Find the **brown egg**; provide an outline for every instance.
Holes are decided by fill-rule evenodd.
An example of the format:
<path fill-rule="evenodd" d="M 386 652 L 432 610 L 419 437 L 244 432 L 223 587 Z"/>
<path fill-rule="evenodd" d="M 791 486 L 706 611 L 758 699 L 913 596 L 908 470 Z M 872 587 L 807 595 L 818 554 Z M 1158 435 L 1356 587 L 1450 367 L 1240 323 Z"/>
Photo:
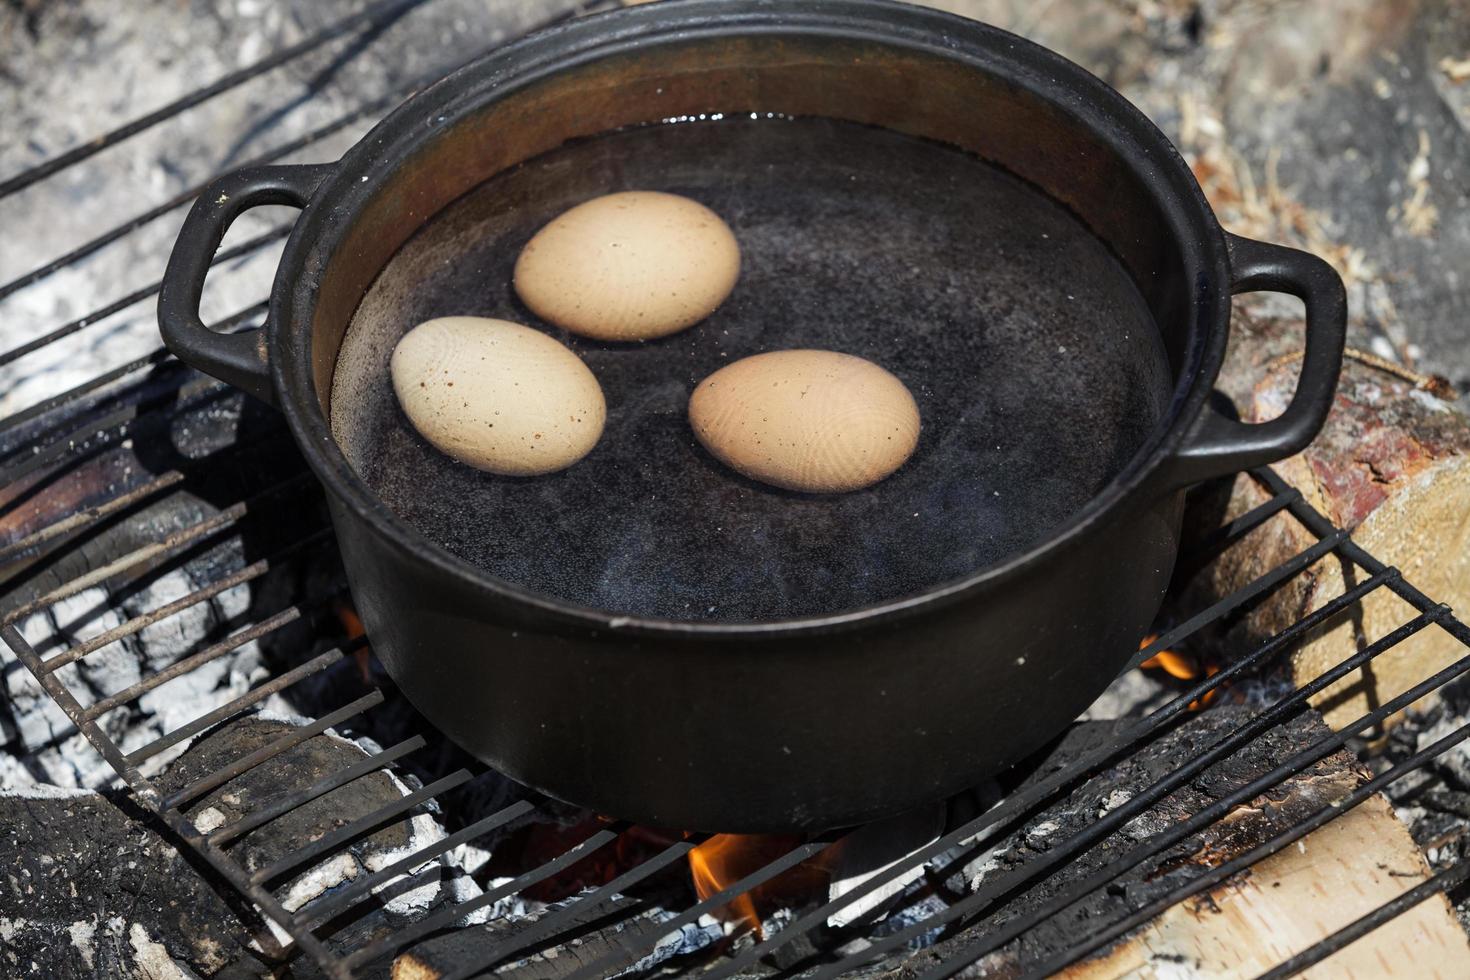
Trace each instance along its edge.
<path fill-rule="evenodd" d="M 689 402 L 689 420 L 698 439 L 712 455 L 747 477 L 787 489 L 823 493 L 853 491 L 876 483 L 896 471 L 911 455 L 917 443 L 921 420 L 915 400 L 901 381 L 876 364 L 859 357 L 823 350 L 788 350 L 749 356 L 712 374 L 697 386 Z"/>
<path fill-rule="evenodd" d="M 471 466 L 497 474 L 521 476 L 545 474 L 568 467 L 585 456 L 597 444 L 606 418 L 605 400 L 597 379 L 575 353 L 545 333 L 505 320 L 458 316 L 428 320 L 409 331 L 398 343 L 391 358 L 391 376 L 397 399 L 416 430 L 440 451 Z"/>
<path fill-rule="evenodd" d="M 515 265 L 514 286 L 520 298 L 537 316 L 577 334 L 604 341 L 637 341 L 662 337 L 687 328 L 711 314 L 731 292 L 739 275 L 740 251 L 732 231 L 719 216 L 698 202 L 673 194 L 637 191 L 611 194 L 580 204 L 546 224 L 525 246 Z"/>

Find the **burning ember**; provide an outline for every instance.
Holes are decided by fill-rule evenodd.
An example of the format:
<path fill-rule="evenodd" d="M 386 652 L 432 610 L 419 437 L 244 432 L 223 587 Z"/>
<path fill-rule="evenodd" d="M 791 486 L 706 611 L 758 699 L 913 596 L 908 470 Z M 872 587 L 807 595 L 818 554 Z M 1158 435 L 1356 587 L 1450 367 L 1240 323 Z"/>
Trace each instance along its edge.
<path fill-rule="evenodd" d="M 1203 664 L 1191 654 L 1169 650 L 1163 650 L 1138 665 L 1142 670 L 1161 670 L 1177 680 L 1192 681 L 1215 675 L 1220 669 L 1212 664 Z M 1207 693 L 1201 698 L 1191 702 L 1189 706 L 1190 710 L 1197 711 L 1212 704 L 1220 692 L 1216 689 Z M 1140 649 L 1146 649 L 1157 640 L 1159 634 L 1149 634 L 1140 643 Z"/>

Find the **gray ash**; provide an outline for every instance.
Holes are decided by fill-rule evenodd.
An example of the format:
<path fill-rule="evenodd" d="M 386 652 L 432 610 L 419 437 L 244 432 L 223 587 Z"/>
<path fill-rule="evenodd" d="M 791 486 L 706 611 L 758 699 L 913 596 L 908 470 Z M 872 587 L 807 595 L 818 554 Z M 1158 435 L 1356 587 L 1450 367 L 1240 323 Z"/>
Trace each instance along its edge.
<path fill-rule="evenodd" d="M 1432 870 L 1439 872 L 1470 858 L 1470 742 L 1461 742 L 1395 782 L 1385 792 L 1400 819 L 1408 826 L 1416 843 L 1422 848 Z M 1360 750 L 1376 775 L 1470 723 L 1470 679 L 1463 677 L 1443 687 L 1438 698 L 1404 713 L 1401 720 L 1375 741 L 1361 743 Z M 1462 887 L 1448 894 L 1461 924 L 1470 930 L 1470 888 Z"/>

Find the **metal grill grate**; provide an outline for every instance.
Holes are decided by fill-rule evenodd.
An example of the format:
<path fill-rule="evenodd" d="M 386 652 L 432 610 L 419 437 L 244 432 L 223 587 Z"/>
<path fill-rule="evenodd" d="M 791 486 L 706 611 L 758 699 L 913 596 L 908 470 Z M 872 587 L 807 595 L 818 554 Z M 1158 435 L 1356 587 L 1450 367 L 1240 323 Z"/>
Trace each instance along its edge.
<path fill-rule="evenodd" d="M 1285 510 L 1317 536 L 1318 543 L 1158 638 L 1138 659 L 1178 645 L 1333 553 L 1363 571 L 1363 581 L 1095 749 L 837 897 L 797 916 L 773 934 L 703 970 L 712 979 L 738 976 L 819 929 L 830 917 L 938 857 L 972 854 L 1180 721 L 1199 700 L 1277 659 L 1316 628 L 1343 614 L 1376 590 L 1388 589 L 1415 610 L 1413 617 L 1312 682 L 1279 698 L 1080 832 L 923 918 L 853 949 L 831 950 L 809 975 L 837 978 L 936 932 L 977 936 L 959 952 L 925 959 L 925 980 L 955 976 L 1045 920 L 1111 883 L 1337 750 L 1405 707 L 1470 670 L 1470 630 L 1450 612 L 1358 546 L 1268 469 L 1253 475 L 1274 496 L 1218 533 L 1216 544 L 1241 538 Z M 200 735 L 364 648 L 361 640 L 342 642 L 149 744 L 125 753 L 99 723 L 107 713 L 250 642 L 310 616 L 334 595 L 308 595 L 85 708 L 57 671 L 328 543 L 324 527 L 193 592 L 44 658 L 16 624 L 82 592 L 178 561 L 254 516 L 316 492 L 300 468 L 271 485 L 246 493 L 213 514 L 104 561 L 6 611 L 0 637 L 143 804 L 238 892 L 249 899 L 333 978 L 346 978 L 462 923 L 466 916 L 544 881 L 629 834 L 629 824 L 611 821 L 563 853 L 463 903 L 444 907 L 388 935 L 348 950 L 332 943 L 332 923 L 381 888 L 461 845 L 533 814 L 544 802 L 515 802 L 292 913 L 270 886 L 464 785 L 473 775 L 462 768 L 304 845 L 254 872 L 231 857 L 230 845 L 273 820 L 352 781 L 394 766 L 426 744 L 415 736 L 306 785 L 286 787 L 267 805 L 204 833 L 184 813 L 190 803 L 317 735 L 361 717 L 392 696 L 377 689 L 168 794 L 138 768 L 148 759 Z M 996 924 L 989 918 L 1006 897 L 1032 887 L 1216 764 L 1301 711 L 1313 695 L 1431 626 L 1464 643 L 1468 655 L 1252 780 L 1067 886 L 1032 911 Z M 66 470 L 84 456 L 138 434 L 141 422 L 165 420 L 182 406 L 223 395 L 221 386 L 179 367 L 162 347 L 0 421 L 0 488 L 23 488 Z M 1045 977 L 1081 960 L 1173 905 L 1205 891 L 1300 840 L 1470 736 L 1466 724 L 1293 827 L 1111 922 L 1101 922 L 1028 974 Z M 196 486 L 206 469 L 248 448 L 241 444 L 118 487 L 110 497 L 0 546 L 0 574 L 21 582 L 32 565 L 82 547 L 107 523 L 174 489 Z M 483 941 L 454 977 L 481 975 L 565 942 L 594 910 L 683 859 L 706 838 L 695 836 L 669 845 L 604 884 L 524 925 Z M 377 25 L 429 0 L 394 0 L 380 4 L 1 184 L 0 198 L 19 192 L 115 143 L 335 39 Z M 690 925 L 839 843 L 838 835 L 803 843 L 718 892 L 675 913 L 655 932 L 582 966 L 570 976 L 582 980 L 617 974 L 651 953 L 661 937 Z M 1452 866 L 1272 969 L 1268 977 L 1293 976 L 1425 900 L 1465 882 L 1470 864 Z M 197 186 L 0 287 L 0 300 L 82 259 L 192 199 Z M 0 355 L 0 367 L 69 338 L 159 290 L 155 282 Z M 382 111 L 420 83 L 389 93 L 250 162 L 276 160 Z M 217 255 L 217 264 L 283 237 L 281 227 Z M 263 311 L 263 302 L 224 320 L 221 330 L 253 323 Z M 285 439 L 280 429 L 261 438 Z"/>

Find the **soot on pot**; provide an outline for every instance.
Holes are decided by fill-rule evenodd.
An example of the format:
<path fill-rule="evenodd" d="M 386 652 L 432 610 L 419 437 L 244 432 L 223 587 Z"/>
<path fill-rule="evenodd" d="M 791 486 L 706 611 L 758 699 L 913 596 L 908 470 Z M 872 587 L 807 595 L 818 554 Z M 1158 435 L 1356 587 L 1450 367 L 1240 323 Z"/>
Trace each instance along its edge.
<path fill-rule="evenodd" d="M 739 115 L 719 120 L 639 127 L 573 143 L 500 174 L 443 211 L 401 249 L 364 298 L 343 342 L 331 396 L 332 431 L 358 473 L 402 520 L 459 557 L 532 590 L 615 613 L 689 620 L 752 621 L 830 613 L 908 595 L 965 575 L 1037 542 L 1086 503 L 1131 458 L 1161 417 L 1171 387 L 1167 362 L 1150 315 L 1123 267 L 1070 212 L 1028 184 L 959 150 L 884 130 L 825 119 L 769 119 Z M 415 432 L 394 399 L 387 363 L 397 339 L 418 322 L 450 314 L 497 317 L 544 329 L 584 358 L 606 392 L 607 420 L 602 442 L 580 463 L 559 473 L 524 479 L 479 472 L 443 456 Z M 679 334 L 639 345 L 580 338 L 537 319 L 513 293 L 512 270 L 522 246 L 546 221 L 585 199 L 629 188 L 669 191 L 698 200 L 727 220 L 740 243 L 744 265 L 732 295 L 710 318 Z M 809 497 L 740 478 L 704 453 L 684 418 L 689 394 L 702 378 L 739 357 L 786 348 L 826 348 L 867 358 L 891 371 L 914 393 L 924 424 L 916 452 L 898 473 L 865 491 Z"/>

